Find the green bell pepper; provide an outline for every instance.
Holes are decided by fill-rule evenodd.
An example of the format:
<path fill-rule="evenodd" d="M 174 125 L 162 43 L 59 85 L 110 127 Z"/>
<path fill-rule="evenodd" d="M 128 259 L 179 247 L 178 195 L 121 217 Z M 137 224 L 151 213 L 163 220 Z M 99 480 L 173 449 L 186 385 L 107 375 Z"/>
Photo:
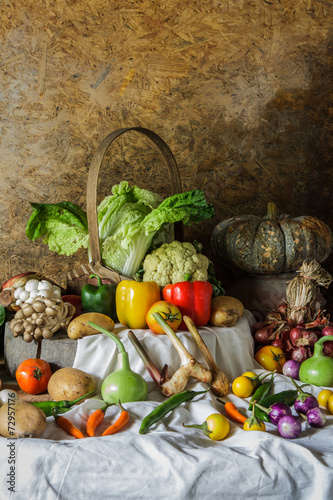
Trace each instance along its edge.
<path fill-rule="evenodd" d="M 95 278 L 97 279 L 97 285 L 87 284 L 84 285 L 81 290 L 82 307 L 85 312 L 97 312 L 109 316 L 115 323 L 118 322 L 116 311 L 115 299 L 116 287 L 115 285 L 103 284 L 101 278 L 94 274 L 89 276 L 90 279 Z"/>

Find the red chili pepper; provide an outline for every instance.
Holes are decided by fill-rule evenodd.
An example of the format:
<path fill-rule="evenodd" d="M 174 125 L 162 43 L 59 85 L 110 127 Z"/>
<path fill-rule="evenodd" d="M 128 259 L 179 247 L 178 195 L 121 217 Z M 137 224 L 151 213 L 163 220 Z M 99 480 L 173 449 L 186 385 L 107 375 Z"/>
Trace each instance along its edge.
<path fill-rule="evenodd" d="M 203 326 L 207 324 L 210 318 L 211 312 L 211 302 L 213 291 L 212 285 L 207 281 L 196 281 L 192 282 L 188 281 L 185 281 L 165 286 L 162 291 L 162 298 L 172 303 L 178 307 L 182 315 L 189 316 L 197 327 Z M 187 326 L 183 320 L 179 327 L 179 329 L 187 330 Z"/>

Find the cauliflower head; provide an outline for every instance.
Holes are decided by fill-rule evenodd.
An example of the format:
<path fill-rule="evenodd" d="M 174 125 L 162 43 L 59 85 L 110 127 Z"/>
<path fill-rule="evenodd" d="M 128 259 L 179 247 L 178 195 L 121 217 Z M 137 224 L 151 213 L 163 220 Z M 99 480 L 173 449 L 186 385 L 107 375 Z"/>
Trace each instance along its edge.
<path fill-rule="evenodd" d="M 180 242 L 176 240 L 170 243 L 165 243 L 155 250 L 146 256 L 143 262 L 143 281 L 155 281 L 161 287 L 178 282 L 184 281 L 185 277 L 188 273 L 192 275 L 192 281 L 207 281 L 208 277 L 208 273 L 209 259 L 204 255 L 197 253 L 194 245 L 189 242 Z"/>

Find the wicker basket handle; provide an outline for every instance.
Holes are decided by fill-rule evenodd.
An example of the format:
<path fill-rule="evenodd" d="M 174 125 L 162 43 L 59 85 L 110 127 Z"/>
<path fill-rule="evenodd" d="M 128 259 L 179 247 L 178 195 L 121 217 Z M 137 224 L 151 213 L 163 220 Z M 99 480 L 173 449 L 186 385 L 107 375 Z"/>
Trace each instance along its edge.
<path fill-rule="evenodd" d="M 158 148 L 165 160 L 170 174 L 172 190 L 171 194 L 182 193 L 182 187 L 180 174 L 174 157 L 166 143 L 156 134 L 148 129 L 137 127 L 132 127 L 128 128 L 122 128 L 114 131 L 105 137 L 100 144 L 93 157 L 88 175 L 87 186 L 87 211 L 88 225 L 90 244 L 90 249 L 91 263 L 98 268 L 102 266 L 101 259 L 101 254 L 99 240 L 97 210 L 97 199 L 98 177 L 101 165 L 106 152 L 108 148 L 115 139 L 124 133 L 132 130 L 141 133 L 150 139 Z M 177 239 L 182 239 L 182 228 L 177 227 L 178 234 Z"/>

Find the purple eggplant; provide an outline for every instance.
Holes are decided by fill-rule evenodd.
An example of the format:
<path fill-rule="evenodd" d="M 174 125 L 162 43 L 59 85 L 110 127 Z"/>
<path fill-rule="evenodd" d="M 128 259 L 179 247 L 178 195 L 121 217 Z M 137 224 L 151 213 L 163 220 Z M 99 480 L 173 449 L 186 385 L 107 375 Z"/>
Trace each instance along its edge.
<path fill-rule="evenodd" d="M 308 425 L 315 428 L 319 428 L 324 426 L 327 418 L 326 413 L 323 409 L 318 407 L 314 407 L 309 410 L 306 414 L 306 418 Z"/>
<path fill-rule="evenodd" d="M 301 423 L 297 416 L 290 415 L 286 415 L 282 417 L 281 417 L 279 421 L 278 422 L 277 427 L 279 434 L 283 437 L 287 439 L 293 439 L 297 438 L 301 431 Z"/>
<path fill-rule="evenodd" d="M 286 376 L 290 377 L 294 379 L 299 380 L 299 372 L 301 364 L 298 361 L 291 359 L 287 361 L 286 361 L 282 369 L 282 373 Z"/>
<path fill-rule="evenodd" d="M 279 402 L 272 404 L 270 408 L 269 409 L 269 418 L 271 422 L 275 425 L 277 425 L 280 419 L 284 416 L 288 415 L 292 415 L 292 411 L 290 407 L 286 404 L 282 402 Z"/>
<path fill-rule="evenodd" d="M 303 391 L 303 387 L 310 384 L 304 384 L 301 386 L 298 385 L 293 378 L 291 380 L 298 390 L 298 394 L 295 401 L 294 406 L 296 412 L 300 415 L 305 416 L 310 409 L 317 407 L 319 407 L 319 403 L 316 397 L 309 393 Z"/>

